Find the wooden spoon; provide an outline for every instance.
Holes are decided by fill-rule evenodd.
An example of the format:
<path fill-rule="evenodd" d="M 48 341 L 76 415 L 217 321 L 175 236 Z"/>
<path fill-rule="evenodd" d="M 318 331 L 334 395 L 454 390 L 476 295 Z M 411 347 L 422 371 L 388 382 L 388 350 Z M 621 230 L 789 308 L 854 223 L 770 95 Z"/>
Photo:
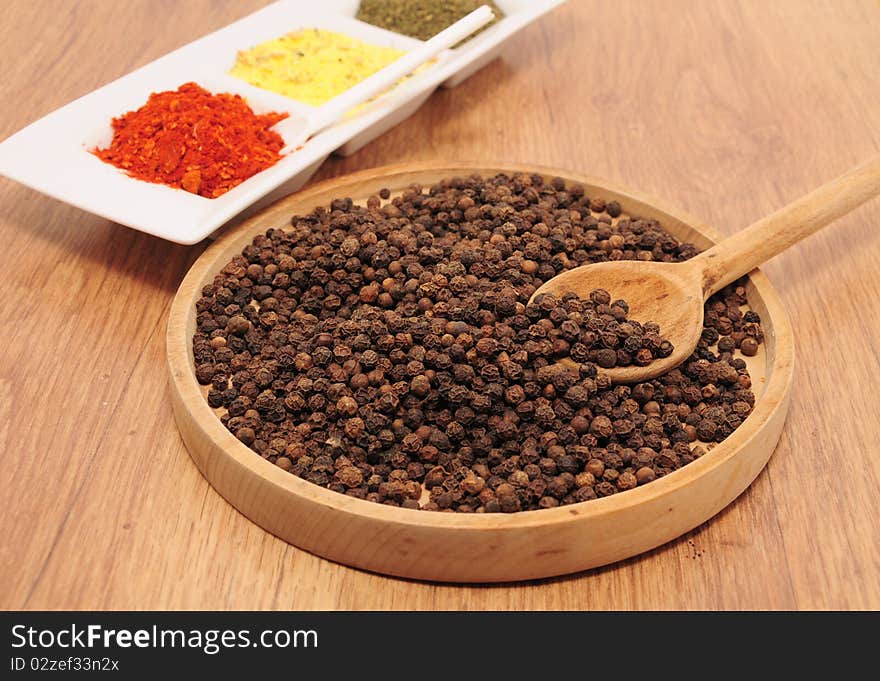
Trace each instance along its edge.
<path fill-rule="evenodd" d="M 558 296 L 571 291 L 585 297 L 593 290 L 599 288 L 609 291 L 613 298 L 626 300 L 630 307 L 629 318 L 639 322 L 653 321 L 660 325 L 660 333 L 675 346 L 669 357 L 656 359 L 647 366 L 633 366 L 599 369 L 617 383 L 633 383 L 651 379 L 676 367 L 693 353 L 701 336 L 703 325 L 704 302 L 714 293 L 779 253 L 812 234 L 880 193 L 880 155 L 871 159 L 693 258 L 682 263 L 669 263 L 634 261 L 615 261 L 586 265 L 562 273 L 544 283 L 531 298 L 547 292 Z"/>

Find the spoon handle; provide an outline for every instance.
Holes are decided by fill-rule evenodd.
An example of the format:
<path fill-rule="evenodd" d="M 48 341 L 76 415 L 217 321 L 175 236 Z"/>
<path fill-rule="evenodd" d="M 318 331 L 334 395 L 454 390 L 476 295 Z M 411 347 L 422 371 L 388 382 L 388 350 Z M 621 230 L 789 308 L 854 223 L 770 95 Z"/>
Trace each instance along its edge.
<path fill-rule="evenodd" d="M 880 154 L 746 228 L 692 259 L 690 263 L 702 270 L 703 293 L 707 297 L 766 261 L 861 205 L 880 193 Z"/>
<path fill-rule="evenodd" d="M 424 43 L 318 108 L 310 118 L 308 134 L 310 136 L 337 122 L 350 110 L 392 87 L 398 81 L 414 71 L 419 67 L 445 50 L 453 48 L 456 44 L 487 24 L 494 18 L 494 13 L 487 5 L 483 5 L 440 32 Z"/>

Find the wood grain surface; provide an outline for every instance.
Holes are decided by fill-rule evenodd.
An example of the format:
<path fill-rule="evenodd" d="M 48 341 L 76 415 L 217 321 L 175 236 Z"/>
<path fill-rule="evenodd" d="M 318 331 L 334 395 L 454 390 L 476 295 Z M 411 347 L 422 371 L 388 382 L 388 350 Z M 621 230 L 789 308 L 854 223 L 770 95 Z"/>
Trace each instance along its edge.
<path fill-rule="evenodd" d="M 183 275 L 205 246 L 178 246 L 120 227 L 4 180 L 0 182 L 0 273 L 0 509 L 0 608 L 553 609 L 672 608 L 880 608 L 880 425 L 877 390 L 880 380 L 880 203 L 868 204 L 764 267 L 790 313 L 795 331 L 797 366 L 790 416 L 769 466 L 735 503 L 689 535 L 640 557 L 581 575 L 512 586 L 442 586 L 381 577 L 336 565 L 289 546 L 242 517 L 207 484 L 189 458 L 173 423 L 164 366 L 164 331 L 170 300 Z M 620 182 L 656 195 L 730 234 L 880 150 L 880 7 L 875 0 L 663 0 L 573 0 L 515 37 L 498 60 L 456 89 L 436 93 L 415 116 L 349 158 L 328 160 L 318 179 L 390 162 L 437 159 L 523 162 L 559 166 Z M 262 0 L 85 0 L 6 0 L 0 32 L 0 138 L 116 77 L 265 4 Z"/>

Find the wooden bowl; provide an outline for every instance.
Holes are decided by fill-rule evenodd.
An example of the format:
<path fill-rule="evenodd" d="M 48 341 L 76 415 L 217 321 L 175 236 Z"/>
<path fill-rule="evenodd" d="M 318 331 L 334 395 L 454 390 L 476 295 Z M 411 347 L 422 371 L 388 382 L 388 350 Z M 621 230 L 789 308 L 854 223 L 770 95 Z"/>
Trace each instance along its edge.
<path fill-rule="evenodd" d="M 731 436 L 696 461 L 645 486 L 592 501 L 551 509 L 505 514 L 459 514 L 402 509 L 348 497 L 310 483 L 276 467 L 243 445 L 222 425 L 195 379 L 191 341 L 195 328 L 195 304 L 204 285 L 257 234 L 269 228 L 288 226 L 291 215 L 303 214 L 340 196 L 362 201 L 382 188 L 401 189 L 414 182 L 424 185 L 455 175 L 536 172 L 584 183 L 588 195 L 618 201 L 627 213 L 656 219 L 675 236 L 705 249 L 717 240 L 719 234 L 695 220 L 638 193 L 571 172 L 549 168 L 430 163 L 389 166 L 330 180 L 281 200 L 217 240 L 192 266 L 173 300 L 167 332 L 167 348 L 174 413 L 183 438 L 196 465 L 217 491 L 252 521 L 294 545 L 334 561 L 364 569 L 403 577 L 452 582 L 496 582 L 547 577 L 575 572 L 624 559 L 672 540 L 709 519 L 734 500 L 758 475 L 776 446 L 788 407 L 793 373 L 793 343 L 789 321 L 769 281 L 758 270 L 750 275 L 749 301 L 762 318 L 766 339 L 761 352 L 749 361 L 757 400 L 753 412 Z"/>

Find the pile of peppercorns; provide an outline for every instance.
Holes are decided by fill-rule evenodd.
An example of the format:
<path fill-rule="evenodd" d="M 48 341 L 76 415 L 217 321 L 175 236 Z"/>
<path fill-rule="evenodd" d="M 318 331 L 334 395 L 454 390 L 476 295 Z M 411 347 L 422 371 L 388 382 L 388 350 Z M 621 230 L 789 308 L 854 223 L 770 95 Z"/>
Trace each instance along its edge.
<path fill-rule="evenodd" d="M 345 198 L 291 220 L 291 228 L 259 235 L 201 292 L 193 345 L 197 380 L 210 387 L 206 398 L 228 429 L 263 458 L 311 482 L 351 496 L 407 508 L 467 512 L 511 512 L 585 501 L 631 489 L 674 471 L 705 453 L 702 444 L 721 441 L 743 422 L 755 403 L 745 362 L 733 352 L 754 355 L 763 337 L 757 314 L 745 310 L 745 288 L 732 284 L 706 302 L 703 336 L 695 353 L 680 367 L 650 382 L 616 387 L 595 368 L 644 364 L 673 351 L 654 323 L 627 320 L 627 304 L 598 289 L 582 300 L 576 294 L 531 296 L 541 284 L 562 271 L 587 263 L 621 259 L 682 261 L 698 253 L 663 230 L 657 222 L 623 215 L 619 204 L 586 197 L 582 187 L 532 174 L 453 178 L 426 189 L 415 185 L 392 199 L 387 189 L 360 206 Z"/>

